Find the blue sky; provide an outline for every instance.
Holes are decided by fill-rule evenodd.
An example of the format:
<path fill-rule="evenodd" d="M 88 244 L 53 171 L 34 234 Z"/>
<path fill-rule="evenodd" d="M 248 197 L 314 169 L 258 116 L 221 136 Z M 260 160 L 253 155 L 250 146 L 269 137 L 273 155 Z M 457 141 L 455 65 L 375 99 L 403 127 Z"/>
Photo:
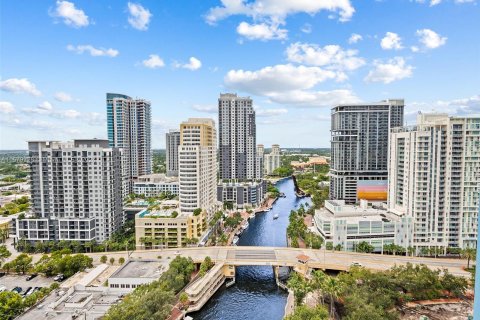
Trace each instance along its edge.
<path fill-rule="evenodd" d="M 417 111 L 439 111 L 457 115 L 480 113 L 480 10 L 476 1 L 462 0 L 360 1 L 338 0 L 228 0 L 90 1 L 5 0 L 0 5 L 0 149 L 25 149 L 27 140 L 66 140 L 75 138 L 106 137 L 105 108 L 105 92 L 114 92 L 147 99 L 153 103 L 153 148 L 164 147 L 164 133 L 189 117 L 216 117 L 216 103 L 220 92 L 235 92 L 243 96 L 251 96 L 257 109 L 257 141 L 267 145 L 278 143 L 285 147 L 329 147 L 330 109 L 333 104 L 361 101 L 377 101 L 389 98 L 404 98 L 406 102 L 406 121 L 413 125 Z"/>

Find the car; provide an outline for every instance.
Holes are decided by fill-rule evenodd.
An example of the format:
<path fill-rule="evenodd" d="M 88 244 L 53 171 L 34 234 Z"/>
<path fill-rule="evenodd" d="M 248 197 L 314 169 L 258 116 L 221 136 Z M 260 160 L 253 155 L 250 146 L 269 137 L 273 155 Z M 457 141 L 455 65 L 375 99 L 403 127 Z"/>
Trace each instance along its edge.
<path fill-rule="evenodd" d="M 174 254 L 176 255 L 180 255 L 180 253 L 177 249 L 177 252 L 176 250 Z"/>
<path fill-rule="evenodd" d="M 353 262 L 352 261 L 351 266 L 362 267 L 363 265 L 361 263 L 357 262 Z"/>
<path fill-rule="evenodd" d="M 33 288 L 32 287 L 28 287 L 23 293 L 22 295 L 25 297 L 25 296 L 29 295 L 29 293 Z"/>
<path fill-rule="evenodd" d="M 52 279 L 55 281 L 62 281 L 66 278 L 65 277 L 63 274 L 59 274 L 57 275 Z"/>
<path fill-rule="evenodd" d="M 19 295 L 22 291 L 22 288 L 20 287 L 16 287 L 14 288 L 10 291 L 18 293 Z"/>
<path fill-rule="evenodd" d="M 2 277 L 6 275 L 6 273 L 4 272 L 0 272 L 0 277 Z"/>
<path fill-rule="evenodd" d="M 2 285 L 1 287 L 0 285 L 0 292 L 6 291 L 6 287 Z"/>
<path fill-rule="evenodd" d="M 30 274 L 26 279 L 26 281 L 29 281 L 38 276 L 38 274 L 36 273 L 32 273 L 34 274 Z"/>

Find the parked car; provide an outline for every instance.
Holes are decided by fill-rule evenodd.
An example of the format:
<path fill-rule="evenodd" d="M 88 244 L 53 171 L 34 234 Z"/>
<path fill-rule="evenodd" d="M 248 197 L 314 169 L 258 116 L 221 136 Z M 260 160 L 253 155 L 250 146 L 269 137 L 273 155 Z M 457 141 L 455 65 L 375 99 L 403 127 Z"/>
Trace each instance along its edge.
<path fill-rule="evenodd" d="M 34 274 L 30 274 L 26 279 L 26 281 L 29 281 L 38 276 L 38 274 L 36 273 L 32 273 Z"/>
<path fill-rule="evenodd" d="M 22 295 L 25 297 L 26 296 L 30 294 L 29 292 L 32 291 L 33 288 L 32 287 L 28 287 L 24 292 Z"/>
<path fill-rule="evenodd" d="M 357 262 L 352 262 L 351 265 L 352 266 L 362 267 L 363 265 L 361 263 Z"/>
<path fill-rule="evenodd" d="M 59 274 L 57 275 L 53 278 L 55 282 L 56 281 L 62 281 L 66 278 L 65 277 L 63 274 Z"/>
<path fill-rule="evenodd" d="M 6 287 L 2 285 L 1 287 L 0 285 L 0 292 L 2 292 L 6 290 Z"/>
<path fill-rule="evenodd" d="M 18 293 L 19 295 L 22 291 L 22 288 L 20 287 L 16 287 L 14 288 L 10 291 Z"/>
<path fill-rule="evenodd" d="M 2 277 L 6 275 L 6 273 L 4 272 L 0 272 L 0 277 Z"/>

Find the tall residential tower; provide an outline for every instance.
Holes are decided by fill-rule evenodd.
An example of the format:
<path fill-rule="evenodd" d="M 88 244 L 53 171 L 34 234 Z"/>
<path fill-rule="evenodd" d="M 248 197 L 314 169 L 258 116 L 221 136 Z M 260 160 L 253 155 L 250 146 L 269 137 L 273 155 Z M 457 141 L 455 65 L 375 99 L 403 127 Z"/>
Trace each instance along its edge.
<path fill-rule="evenodd" d="M 180 131 L 176 130 L 170 130 L 166 135 L 166 171 L 168 176 L 178 176 L 178 148 L 180 144 Z"/>
<path fill-rule="evenodd" d="M 123 149 L 129 177 L 131 182 L 138 177 L 152 172 L 151 126 L 151 107 L 150 102 L 142 99 L 132 99 L 131 97 L 121 94 L 107 93 L 106 97 L 107 109 L 107 121 L 109 146 Z"/>
<path fill-rule="evenodd" d="M 388 160 L 388 139 L 391 128 L 403 126 L 404 104 L 404 99 L 383 101 L 376 103 L 339 105 L 332 108 L 331 139 L 330 200 L 344 200 L 348 203 L 354 203 L 361 199 L 385 201 L 387 196 Z"/>

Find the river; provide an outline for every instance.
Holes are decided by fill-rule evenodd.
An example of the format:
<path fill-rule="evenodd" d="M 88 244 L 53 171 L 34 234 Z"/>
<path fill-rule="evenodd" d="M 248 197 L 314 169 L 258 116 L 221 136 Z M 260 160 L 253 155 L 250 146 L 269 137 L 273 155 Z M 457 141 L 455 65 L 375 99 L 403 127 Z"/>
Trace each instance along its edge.
<path fill-rule="evenodd" d="M 263 320 L 278 320 L 283 319 L 285 305 L 288 294 L 276 285 L 272 268 L 267 266 L 236 267 L 236 284 L 229 288 L 222 287 L 216 293 L 199 312 L 190 314 L 194 320 L 234 320 L 239 319 L 250 320 L 254 319 Z M 307 202 L 311 204 L 310 198 L 299 199 L 295 196 L 293 179 L 289 178 L 279 181 L 276 185 L 279 190 L 285 194 L 286 198 L 279 198 L 275 203 L 271 211 L 257 214 L 255 218 L 250 220 L 249 228 L 241 235 L 238 246 L 267 246 L 286 247 L 286 231 L 290 211 L 297 208 L 303 203 Z M 274 220 L 272 215 L 279 214 L 279 218 Z"/>

